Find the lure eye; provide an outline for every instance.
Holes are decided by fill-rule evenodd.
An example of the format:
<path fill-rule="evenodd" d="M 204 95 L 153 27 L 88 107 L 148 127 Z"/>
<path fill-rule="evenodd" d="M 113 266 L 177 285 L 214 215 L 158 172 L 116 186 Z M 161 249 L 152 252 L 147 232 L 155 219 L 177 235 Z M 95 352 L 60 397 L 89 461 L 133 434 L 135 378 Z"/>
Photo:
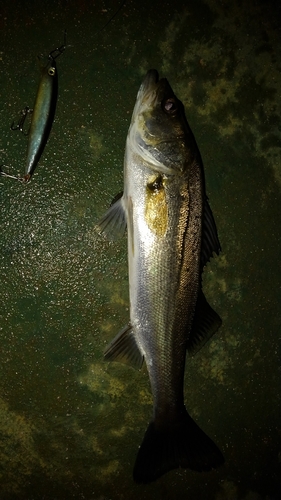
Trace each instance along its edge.
<path fill-rule="evenodd" d="M 164 111 L 169 114 L 175 114 L 178 109 L 177 102 L 175 98 L 170 98 L 166 100 L 162 103 L 162 104 Z"/>
<path fill-rule="evenodd" d="M 54 76 L 55 74 L 55 68 L 54 67 L 50 67 L 48 70 L 49 77 L 50 76 Z"/>

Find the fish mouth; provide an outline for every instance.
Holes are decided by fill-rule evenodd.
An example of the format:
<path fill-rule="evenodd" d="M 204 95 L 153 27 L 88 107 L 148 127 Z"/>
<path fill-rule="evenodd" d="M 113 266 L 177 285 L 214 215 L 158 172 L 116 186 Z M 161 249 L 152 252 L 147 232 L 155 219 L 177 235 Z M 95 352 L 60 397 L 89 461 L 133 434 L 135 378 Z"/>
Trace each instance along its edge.
<path fill-rule="evenodd" d="M 144 79 L 140 88 L 139 93 L 140 102 L 144 105 L 153 106 L 156 102 L 168 97 L 174 95 L 173 91 L 170 86 L 166 78 L 159 78 L 159 74 L 157 70 L 151 68 L 147 73 Z"/>
<path fill-rule="evenodd" d="M 145 108 L 151 107 L 155 104 L 157 97 L 157 88 L 159 81 L 159 75 L 156 69 L 150 69 L 147 73 L 143 80 L 138 92 L 136 101 L 132 117 L 132 122 L 134 122 L 137 115 Z"/>
<path fill-rule="evenodd" d="M 143 81 L 142 85 L 144 89 L 150 89 L 151 87 L 156 85 L 159 81 L 159 74 L 157 70 L 153 69 L 152 69 L 148 71 Z"/>
<path fill-rule="evenodd" d="M 134 123 L 136 119 L 137 115 L 142 114 L 145 110 L 152 109 L 162 102 L 164 100 L 174 96 L 174 93 L 168 82 L 167 78 L 159 78 L 159 74 L 157 70 L 151 68 L 147 73 L 140 87 L 138 92 L 135 107 L 132 116 L 132 123 Z"/>

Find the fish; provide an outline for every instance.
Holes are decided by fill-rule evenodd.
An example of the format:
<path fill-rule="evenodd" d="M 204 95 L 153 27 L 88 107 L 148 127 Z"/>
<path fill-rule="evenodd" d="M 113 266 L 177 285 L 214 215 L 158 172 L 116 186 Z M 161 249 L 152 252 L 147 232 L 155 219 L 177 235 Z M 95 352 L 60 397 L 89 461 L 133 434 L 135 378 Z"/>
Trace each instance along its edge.
<path fill-rule="evenodd" d="M 133 473 L 134 480 L 138 483 L 150 483 L 173 469 L 182 468 L 208 472 L 224 463 L 224 458 L 220 450 L 190 416 L 184 402 L 184 381 L 186 354 L 195 354 L 218 329 L 223 321 L 207 302 L 202 289 L 202 271 L 214 253 L 219 254 L 221 249 L 215 222 L 206 193 L 203 163 L 196 141 L 187 121 L 183 104 L 176 96 L 166 78 L 160 78 L 156 69 L 148 71 L 139 89 L 126 141 L 124 164 L 124 189 L 97 223 L 98 231 L 113 239 L 123 236 L 127 227 L 129 281 L 130 319 L 104 351 L 104 359 L 108 361 L 119 361 L 140 369 L 145 359 L 149 376 L 153 400 L 153 414 L 136 457 Z"/>

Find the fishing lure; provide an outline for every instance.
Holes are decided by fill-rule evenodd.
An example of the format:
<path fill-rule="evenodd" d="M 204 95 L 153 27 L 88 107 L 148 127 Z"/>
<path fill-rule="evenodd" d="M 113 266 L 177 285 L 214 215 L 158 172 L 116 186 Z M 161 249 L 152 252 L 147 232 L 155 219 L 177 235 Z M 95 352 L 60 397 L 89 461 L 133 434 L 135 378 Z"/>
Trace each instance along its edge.
<path fill-rule="evenodd" d="M 27 158 L 26 163 L 25 174 L 22 178 L 7 173 L 2 170 L 3 165 L 0 166 L 0 175 L 18 180 L 24 183 L 29 182 L 39 161 L 47 142 L 54 119 L 58 94 L 58 78 L 56 60 L 64 51 L 66 47 L 66 31 L 64 37 L 64 44 L 50 52 L 48 58 L 48 63 L 42 69 L 42 73 L 37 92 L 33 110 L 26 106 L 21 112 L 21 116 L 17 125 L 13 122 L 11 126 L 11 130 L 20 130 L 23 134 L 28 136 Z M 117 9 L 107 21 L 95 34 L 96 37 L 114 18 L 125 4 L 125 0 L 123 0 Z M 30 128 L 26 134 L 23 129 L 26 118 L 28 114 L 32 114 Z"/>
<path fill-rule="evenodd" d="M 20 120 L 16 126 L 12 123 L 11 130 L 19 130 L 28 136 L 27 157 L 26 162 L 25 175 L 22 177 L 17 177 L 6 173 L 1 170 L 1 175 L 19 180 L 25 183 L 29 182 L 39 161 L 45 147 L 51 130 L 55 115 L 58 93 L 58 77 L 56 60 L 64 51 L 66 47 L 66 33 L 64 39 L 64 44 L 50 52 L 48 56 L 48 63 L 43 67 L 34 105 L 33 110 L 27 107 L 22 110 Z M 30 128 L 27 134 L 24 133 L 23 128 L 26 117 L 30 113 L 32 113 Z"/>

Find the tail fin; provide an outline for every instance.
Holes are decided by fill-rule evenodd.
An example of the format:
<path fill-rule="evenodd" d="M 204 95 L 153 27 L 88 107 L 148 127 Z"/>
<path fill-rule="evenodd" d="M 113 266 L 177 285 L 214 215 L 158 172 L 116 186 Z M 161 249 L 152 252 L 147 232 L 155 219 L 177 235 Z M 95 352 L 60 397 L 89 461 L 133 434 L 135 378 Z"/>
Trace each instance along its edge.
<path fill-rule="evenodd" d="M 149 425 L 138 453 L 135 464 L 133 474 L 134 480 L 138 483 L 147 483 L 155 480 L 170 470 L 181 467 L 188 468 L 198 471 L 207 471 L 217 467 L 224 462 L 223 455 L 213 441 L 206 435 L 186 412 L 183 418 L 179 423 L 170 427 L 161 430 L 157 429 L 154 422 Z"/>

